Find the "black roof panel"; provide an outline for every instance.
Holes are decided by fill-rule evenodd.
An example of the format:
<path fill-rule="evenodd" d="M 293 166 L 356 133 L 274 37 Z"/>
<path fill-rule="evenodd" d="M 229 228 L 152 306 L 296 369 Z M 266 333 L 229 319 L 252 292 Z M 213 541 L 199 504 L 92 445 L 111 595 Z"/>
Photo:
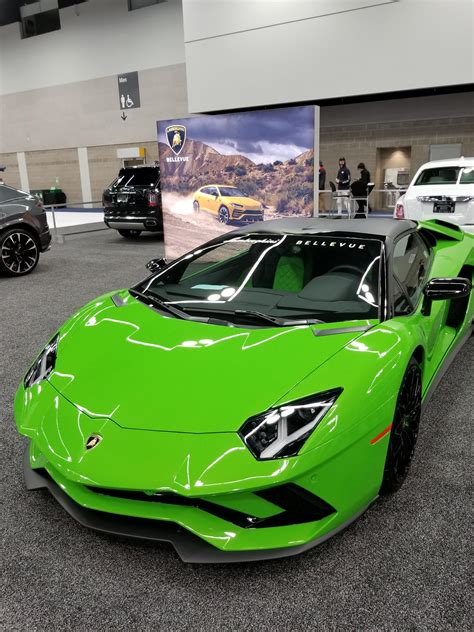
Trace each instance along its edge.
<path fill-rule="evenodd" d="M 250 226 L 243 227 L 232 232 L 239 233 L 257 232 L 298 234 L 305 233 L 310 234 L 333 233 L 339 233 L 379 237 L 393 239 L 409 230 L 413 230 L 417 225 L 415 221 L 377 218 L 363 220 L 333 219 L 305 217 L 307 218 L 297 218 L 281 219 L 258 222 Z"/>

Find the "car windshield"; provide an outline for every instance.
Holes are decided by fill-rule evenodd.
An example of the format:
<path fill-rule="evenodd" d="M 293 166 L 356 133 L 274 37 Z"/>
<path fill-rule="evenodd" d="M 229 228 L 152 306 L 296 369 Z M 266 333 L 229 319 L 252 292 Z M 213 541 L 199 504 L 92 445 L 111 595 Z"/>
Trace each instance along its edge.
<path fill-rule="evenodd" d="M 245 197 L 245 193 L 243 192 L 239 189 L 235 187 L 219 187 L 220 192 L 221 196 L 226 197 Z"/>
<path fill-rule="evenodd" d="M 28 195 L 28 194 L 17 190 L 10 187 L 6 185 L 0 185 L 0 203 L 5 202 L 12 199 Z"/>
<path fill-rule="evenodd" d="M 305 320 L 316 319 L 325 322 L 335 322 L 378 318 L 380 297 L 379 268 L 382 241 L 338 235 L 302 235 L 249 233 L 225 238 L 196 250 L 175 261 L 136 288 L 141 292 L 189 314 L 212 316 L 236 323 L 252 320 L 277 319 Z M 257 326 L 265 323 L 255 322 Z"/>
<path fill-rule="evenodd" d="M 460 168 L 452 166 L 446 166 L 444 167 L 439 167 L 426 169 L 422 171 L 415 182 L 415 186 L 424 185 L 437 185 L 456 184 Z"/>
<path fill-rule="evenodd" d="M 118 178 L 115 184 L 116 187 L 133 186 L 152 186 L 156 184 L 159 178 L 158 171 L 156 168 L 150 167 L 145 167 L 143 168 L 125 168 L 120 170 Z"/>

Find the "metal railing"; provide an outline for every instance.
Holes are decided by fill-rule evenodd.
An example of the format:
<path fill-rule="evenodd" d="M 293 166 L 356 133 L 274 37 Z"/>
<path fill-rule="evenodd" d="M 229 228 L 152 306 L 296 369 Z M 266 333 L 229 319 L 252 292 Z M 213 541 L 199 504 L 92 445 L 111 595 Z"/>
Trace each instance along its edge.
<path fill-rule="evenodd" d="M 359 206 L 356 202 L 360 201 L 364 203 L 366 216 L 369 206 L 377 211 L 385 211 L 389 212 L 393 211 L 400 196 L 404 194 L 407 189 L 374 189 L 366 196 L 353 196 L 349 189 L 347 195 L 342 191 L 333 191 L 331 189 L 318 192 L 324 195 L 325 210 L 321 212 L 321 204 L 319 210 L 319 215 L 323 217 L 328 216 L 346 216 L 350 218 L 354 217 L 358 210 Z"/>
<path fill-rule="evenodd" d="M 85 202 L 70 202 L 58 204 L 42 205 L 45 211 L 51 213 L 52 223 L 51 228 L 54 240 L 58 243 L 63 243 L 65 237 L 89 232 L 94 232 L 102 230 L 107 230 L 107 226 L 103 223 L 103 215 L 102 200 L 94 200 Z M 59 226 L 57 220 L 57 210 L 62 209 L 72 209 L 75 207 L 81 207 L 80 210 L 81 213 L 93 212 L 93 209 L 101 209 L 102 213 L 96 212 L 94 213 L 100 217 L 96 222 L 83 223 Z M 93 224 L 100 224 L 97 227 L 91 228 Z"/>

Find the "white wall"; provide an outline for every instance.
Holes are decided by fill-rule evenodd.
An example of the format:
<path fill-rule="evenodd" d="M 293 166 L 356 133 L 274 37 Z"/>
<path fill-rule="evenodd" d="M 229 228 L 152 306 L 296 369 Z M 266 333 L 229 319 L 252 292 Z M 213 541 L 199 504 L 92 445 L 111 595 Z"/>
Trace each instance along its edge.
<path fill-rule="evenodd" d="M 127 0 L 90 0 L 77 6 L 78 16 L 73 6 L 60 11 L 61 30 L 22 40 L 18 23 L 0 27 L 0 94 L 8 94 L 89 80 L 125 72 L 180 64 L 184 62 L 184 42 L 181 0 L 173 0 L 131 12 L 127 8 Z"/>
<path fill-rule="evenodd" d="M 367 0 L 183 0 L 184 29 L 189 112 L 202 112 L 386 92 L 473 83 L 474 79 L 473 64 L 473 0 L 400 0 L 380 2 Z"/>
<path fill-rule="evenodd" d="M 65 148 L 87 147 L 123 143 L 135 144 L 156 138 L 156 120 L 187 116 L 186 80 L 185 65 L 182 63 L 139 71 L 141 107 L 126 111 L 127 119 L 123 122 L 119 105 L 117 79 L 115 75 L 0 96 L 0 153 Z"/>

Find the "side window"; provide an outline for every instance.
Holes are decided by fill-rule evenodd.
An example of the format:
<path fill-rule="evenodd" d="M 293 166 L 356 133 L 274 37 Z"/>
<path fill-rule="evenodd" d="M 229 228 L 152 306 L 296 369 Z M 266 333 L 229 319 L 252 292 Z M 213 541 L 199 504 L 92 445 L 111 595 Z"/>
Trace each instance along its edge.
<path fill-rule="evenodd" d="M 416 305 L 420 296 L 427 276 L 430 260 L 430 253 L 428 247 L 419 235 L 412 233 L 398 240 L 395 246 L 393 256 L 393 270 L 395 277 L 402 289 L 410 299 L 412 306 Z"/>
<path fill-rule="evenodd" d="M 209 194 L 209 187 L 205 187 L 201 189 L 201 193 L 204 194 Z"/>
<path fill-rule="evenodd" d="M 465 167 L 462 171 L 461 173 L 460 184 L 474 184 L 474 167 Z"/>
<path fill-rule="evenodd" d="M 207 191 L 208 194 L 214 196 L 218 194 L 216 187 L 209 187 Z"/>
<path fill-rule="evenodd" d="M 394 316 L 402 316 L 411 313 L 412 307 L 409 301 L 396 278 L 393 278 L 393 294 Z"/>

